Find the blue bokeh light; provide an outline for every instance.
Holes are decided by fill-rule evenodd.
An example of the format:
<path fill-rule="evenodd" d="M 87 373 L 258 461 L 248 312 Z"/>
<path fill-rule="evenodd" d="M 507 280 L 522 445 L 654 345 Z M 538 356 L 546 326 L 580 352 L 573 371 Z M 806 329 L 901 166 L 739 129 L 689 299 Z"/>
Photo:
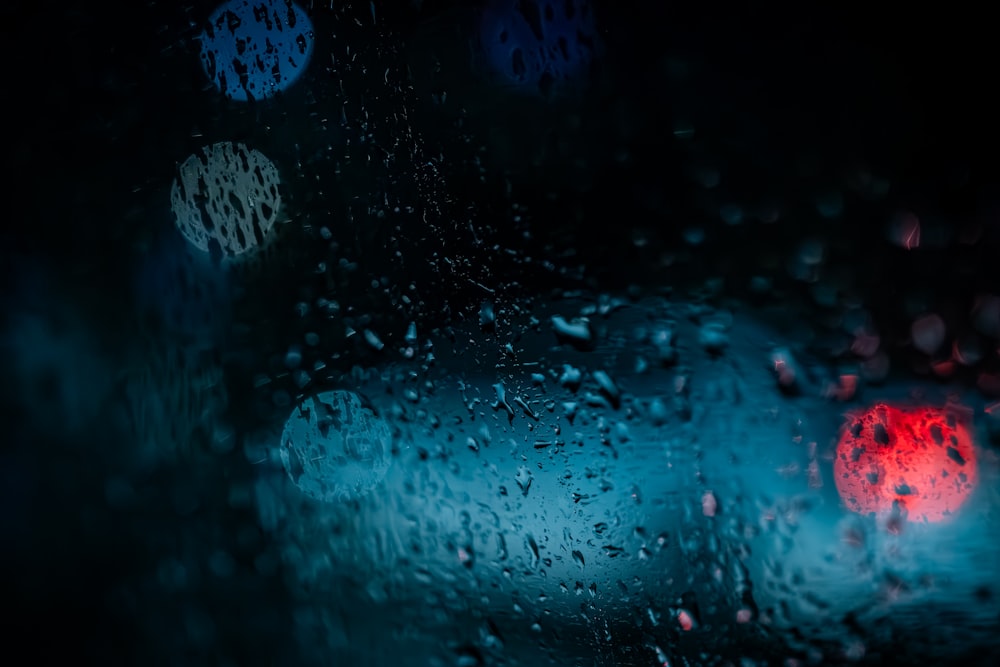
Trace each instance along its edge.
<path fill-rule="evenodd" d="M 580 82 L 590 70 L 596 58 L 598 47 L 598 38 L 593 8 L 588 0 L 489 0 L 482 12 L 480 29 L 482 46 L 489 65 L 506 83 L 527 89 L 536 88 L 543 91 L 554 85 Z"/>
<path fill-rule="evenodd" d="M 289 0 L 231 0 L 218 7 L 211 17 L 202 37 L 201 61 L 208 77 L 227 97 L 239 101 L 268 98 L 290 87 L 302 74 L 308 65 L 314 46 L 314 35 L 312 23 L 304 11 Z"/>

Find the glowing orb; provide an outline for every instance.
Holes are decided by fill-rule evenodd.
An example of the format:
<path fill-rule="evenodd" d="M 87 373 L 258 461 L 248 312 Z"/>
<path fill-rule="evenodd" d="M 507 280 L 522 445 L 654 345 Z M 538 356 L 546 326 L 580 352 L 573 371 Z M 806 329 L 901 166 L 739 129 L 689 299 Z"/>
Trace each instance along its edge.
<path fill-rule="evenodd" d="M 834 473 L 837 489 L 848 508 L 857 513 L 882 515 L 897 511 L 911 521 L 938 522 L 954 515 L 974 489 L 977 481 L 977 466 L 972 438 L 967 424 L 958 412 L 931 408 L 904 410 L 884 404 L 877 404 L 869 409 L 848 415 L 837 446 Z"/>
<path fill-rule="evenodd" d="M 481 40 L 486 57 L 493 69 L 514 85 L 543 86 L 549 83 L 572 81 L 587 71 L 594 60 L 597 36 L 593 10 L 588 0 L 490 0 L 482 13 Z"/>
<path fill-rule="evenodd" d="M 225 142 L 203 148 L 199 153 L 189 156 L 181 165 L 171 190 L 171 205 L 177 227 L 194 247 L 206 252 L 215 248 L 226 256 L 234 257 L 262 244 L 276 221 L 281 204 L 279 171 L 263 154 L 244 145 Z"/>
<path fill-rule="evenodd" d="M 363 405 L 359 397 L 350 391 L 328 391 L 306 399 L 293 411 L 285 425 L 281 440 L 280 455 L 285 468 L 292 481 L 307 495 L 317 500 L 328 502 L 342 501 L 367 493 L 380 483 L 388 469 L 391 444 L 391 434 L 387 423 Z"/>
<path fill-rule="evenodd" d="M 231 0 L 217 8 L 210 18 L 201 40 L 201 60 L 207 76 L 227 97 L 239 101 L 267 98 L 291 86 L 303 72 L 308 64 L 314 47 L 314 36 L 311 22 L 303 10 L 289 0 Z"/>

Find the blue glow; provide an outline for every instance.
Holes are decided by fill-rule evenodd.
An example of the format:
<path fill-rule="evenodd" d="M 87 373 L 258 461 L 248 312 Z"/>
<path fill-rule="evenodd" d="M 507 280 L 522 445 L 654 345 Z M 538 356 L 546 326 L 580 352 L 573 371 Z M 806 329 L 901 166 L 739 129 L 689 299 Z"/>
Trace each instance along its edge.
<path fill-rule="evenodd" d="M 202 37 L 201 60 L 207 76 L 227 97 L 239 101 L 268 98 L 290 87 L 301 75 L 308 65 L 314 46 L 313 26 L 304 11 L 289 0 L 231 0 L 216 8 Z"/>
<path fill-rule="evenodd" d="M 592 5 L 586 0 L 489 0 L 482 13 L 481 40 L 485 55 L 491 67 L 507 82 L 519 87 L 544 89 L 553 84 L 579 82 L 589 71 L 595 59 L 598 40 Z"/>

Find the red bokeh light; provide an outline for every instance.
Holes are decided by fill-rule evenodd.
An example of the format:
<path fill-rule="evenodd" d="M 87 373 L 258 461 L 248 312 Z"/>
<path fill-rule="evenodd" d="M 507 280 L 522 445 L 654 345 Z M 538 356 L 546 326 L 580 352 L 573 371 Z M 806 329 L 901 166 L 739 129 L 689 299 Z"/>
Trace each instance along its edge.
<path fill-rule="evenodd" d="M 968 417 L 957 409 L 924 407 L 905 410 L 885 404 L 877 404 L 867 409 L 848 414 L 837 447 L 834 469 L 835 482 L 840 496 L 849 509 L 858 513 L 884 515 L 897 511 L 911 522 L 938 522 L 954 515 L 977 484 L 977 466 Z"/>

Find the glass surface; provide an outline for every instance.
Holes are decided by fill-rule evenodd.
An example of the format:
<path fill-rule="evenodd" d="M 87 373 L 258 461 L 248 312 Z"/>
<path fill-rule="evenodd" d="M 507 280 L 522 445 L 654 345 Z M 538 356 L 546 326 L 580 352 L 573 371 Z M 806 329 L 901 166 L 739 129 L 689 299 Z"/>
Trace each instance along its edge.
<path fill-rule="evenodd" d="M 216 1 L 12 5 L 4 10 L 9 122 L 3 164 L 13 207 L 0 231 L 0 345 L 6 442 L 0 457 L 0 524 L 9 651 L 52 664 L 693 667 L 1000 664 L 1000 190 L 989 21 L 946 8 L 892 12 L 554 0 L 417 0 L 388 2 Z"/>

